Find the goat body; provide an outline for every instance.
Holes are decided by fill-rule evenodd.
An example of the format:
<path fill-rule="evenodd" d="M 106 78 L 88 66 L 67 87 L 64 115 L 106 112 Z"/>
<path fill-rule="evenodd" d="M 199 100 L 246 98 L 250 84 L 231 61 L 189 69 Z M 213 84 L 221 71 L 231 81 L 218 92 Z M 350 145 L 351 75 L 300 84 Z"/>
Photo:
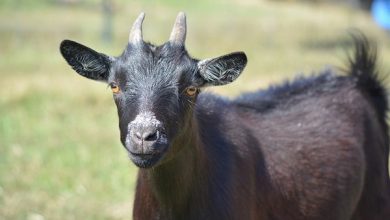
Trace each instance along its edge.
<path fill-rule="evenodd" d="M 311 220 L 361 220 L 390 220 L 390 186 L 388 170 L 388 157 L 389 153 L 388 132 L 386 121 L 387 101 L 386 92 L 375 70 L 375 54 L 364 39 L 356 42 L 356 51 L 347 76 L 337 76 L 330 70 L 325 71 L 317 76 L 297 79 L 293 82 L 254 93 L 245 94 L 231 101 L 205 93 L 199 95 L 191 122 L 173 144 L 181 149 L 176 157 L 154 169 L 139 171 L 134 209 L 134 220 L 155 219 L 202 219 Z"/>
<path fill-rule="evenodd" d="M 120 139 L 131 160 L 139 169 L 133 214 L 134 220 L 204 220 L 209 219 L 244 220 L 390 220 L 389 139 L 386 118 L 388 107 L 386 90 L 376 70 L 376 53 L 364 36 L 355 36 L 355 51 L 345 76 L 336 75 L 331 69 L 314 76 L 303 78 L 261 91 L 245 94 L 233 100 L 229 100 L 206 93 L 200 93 L 200 87 L 230 84 L 241 74 L 248 60 L 244 52 L 236 52 L 210 59 L 198 60 L 189 56 L 184 45 L 186 34 L 186 19 L 184 13 L 179 13 L 168 43 L 158 46 L 143 41 L 141 28 L 145 16 L 142 12 L 136 20 L 129 36 L 129 42 L 122 55 L 115 57 L 104 55 L 78 43 L 68 40 L 62 42 L 60 48 L 62 55 L 75 71 L 86 78 L 106 82 L 112 89 L 119 116 Z"/>

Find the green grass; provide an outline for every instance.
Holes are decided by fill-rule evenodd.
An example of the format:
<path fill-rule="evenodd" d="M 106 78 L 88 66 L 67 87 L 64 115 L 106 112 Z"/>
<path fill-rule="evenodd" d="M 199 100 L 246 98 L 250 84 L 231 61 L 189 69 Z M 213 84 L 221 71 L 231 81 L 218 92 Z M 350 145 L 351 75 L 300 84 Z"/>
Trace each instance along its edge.
<path fill-rule="evenodd" d="M 221 94 L 233 96 L 241 92 L 265 87 L 282 79 L 292 78 L 296 72 L 311 73 L 328 65 L 343 66 L 346 60 L 346 49 L 350 48 L 347 31 L 353 28 L 359 28 L 379 43 L 383 70 L 390 70 L 390 63 L 384 61 L 390 58 L 390 37 L 376 27 L 368 14 L 341 6 L 250 0 L 211 1 L 201 0 L 195 4 L 190 1 L 130 1 L 115 0 L 114 41 L 111 45 L 101 42 L 101 16 L 98 1 L 90 0 L 81 5 L 64 7 L 47 0 L 33 4 L 20 0 L 21 4 L 6 0 L 0 6 L 0 219 L 130 219 L 136 175 L 136 168 L 132 165 L 119 141 L 119 132 L 116 111 L 110 92 L 104 84 L 89 81 L 75 74 L 61 57 L 57 47 L 63 39 L 73 39 L 104 53 L 119 55 L 126 44 L 130 26 L 140 11 L 145 11 L 144 34 L 146 40 L 160 44 L 167 40 L 177 11 L 186 11 L 188 19 L 188 29 L 187 48 L 192 55 L 199 58 L 212 57 L 239 50 L 245 51 L 249 58 L 247 69 L 234 84 L 210 90 Z"/>

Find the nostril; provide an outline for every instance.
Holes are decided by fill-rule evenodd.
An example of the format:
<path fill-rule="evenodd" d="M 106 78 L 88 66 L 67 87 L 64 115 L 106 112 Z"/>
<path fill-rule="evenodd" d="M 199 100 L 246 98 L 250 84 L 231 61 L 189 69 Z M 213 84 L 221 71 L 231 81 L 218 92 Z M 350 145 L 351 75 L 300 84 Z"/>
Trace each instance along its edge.
<path fill-rule="evenodd" d="M 142 138 L 142 136 L 140 132 L 135 132 L 134 135 L 136 139 L 141 140 Z"/>
<path fill-rule="evenodd" d="M 146 141 L 151 142 L 158 140 L 160 135 L 159 131 L 156 129 L 150 129 L 150 128 L 148 129 L 135 131 L 131 132 L 131 135 L 132 139 L 135 143 L 142 144 L 142 142 Z"/>
<path fill-rule="evenodd" d="M 145 132 L 143 136 L 143 140 L 146 141 L 154 141 L 158 139 L 158 131 L 155 131 L 151 132 Z"/>

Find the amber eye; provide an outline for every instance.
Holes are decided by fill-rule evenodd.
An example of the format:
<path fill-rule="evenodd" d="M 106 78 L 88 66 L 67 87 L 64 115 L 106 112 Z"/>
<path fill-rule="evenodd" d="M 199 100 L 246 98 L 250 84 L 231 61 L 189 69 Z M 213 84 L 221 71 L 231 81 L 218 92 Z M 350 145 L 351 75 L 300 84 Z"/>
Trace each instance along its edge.
<path fill-rule="evenodd" d="M 111 83 L 110 86 L 112 90 L 112 92 L 116 94 L 116 92 L 117 94 L 120 90 L 119 86 L 115 83 Z"/>
<path fill-rule="evenodd" d="M 186 89 L 186 93 L 188 96 L 192 96 L 196 95 L 196 94 L 198 90 L 196 87 L 192 86 L 191 86 Z"/>

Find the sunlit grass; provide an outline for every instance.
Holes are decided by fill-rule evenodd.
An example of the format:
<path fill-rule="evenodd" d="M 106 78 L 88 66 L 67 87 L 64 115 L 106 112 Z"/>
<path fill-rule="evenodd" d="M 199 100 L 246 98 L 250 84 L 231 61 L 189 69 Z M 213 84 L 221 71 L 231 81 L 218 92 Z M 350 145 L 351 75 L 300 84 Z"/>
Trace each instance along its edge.
<path fill-rule="evenodd" d="M 91 0 L 80 6 L 62 7 L 56 4 L 41 3 L 37 6 L 28 5 L 17 7 L 10 1 L 4 1 L 0 6 L 0 219 L 130 219 L 136 172 L 119 141 L 119 134 L 116 110 L 109 91 L 104 84 L 89 81 L 75 74 L 61 57 L 57 48 L 62 39 L 73 39 L 109 55 L 119 55 L 126 44 L 128 32 L 133 21 L 140 11 L 145 11 L 144 33 L 145 39 L 152 42 L 161 43 L 167 40 L 177 11 L 186 11 L 188 19 L 188 29 L 187 48 L 192 55 L 199 58 L 212 57 L 239 50 L 245 51 L 249 59 L 248 65 L 242 76 L 232 85 L 210 90 L 226 95 L 233 96 L 244 91 L 255 90 L 291 77 L 298 72 L 309 74 L 328 65 L 343 66 L 346 60 L 346 50 L 351 47 L 347 32 L 352 28 L 360 29 L 378 42 L 384 69 L 390 70 L 390 62 L 384 62 L 390 58 L 390 41 L 388 36 L 376 27 L 368 14 L 340 6 L 264 1 L 199 1 L 195 3 L 188 1 L 168 1 L 164 4 L 154 1 L 115 1 L 114 42 L 110 45 L 101 42 L 101 28 L 102 20 L 98 2 Z"/>

